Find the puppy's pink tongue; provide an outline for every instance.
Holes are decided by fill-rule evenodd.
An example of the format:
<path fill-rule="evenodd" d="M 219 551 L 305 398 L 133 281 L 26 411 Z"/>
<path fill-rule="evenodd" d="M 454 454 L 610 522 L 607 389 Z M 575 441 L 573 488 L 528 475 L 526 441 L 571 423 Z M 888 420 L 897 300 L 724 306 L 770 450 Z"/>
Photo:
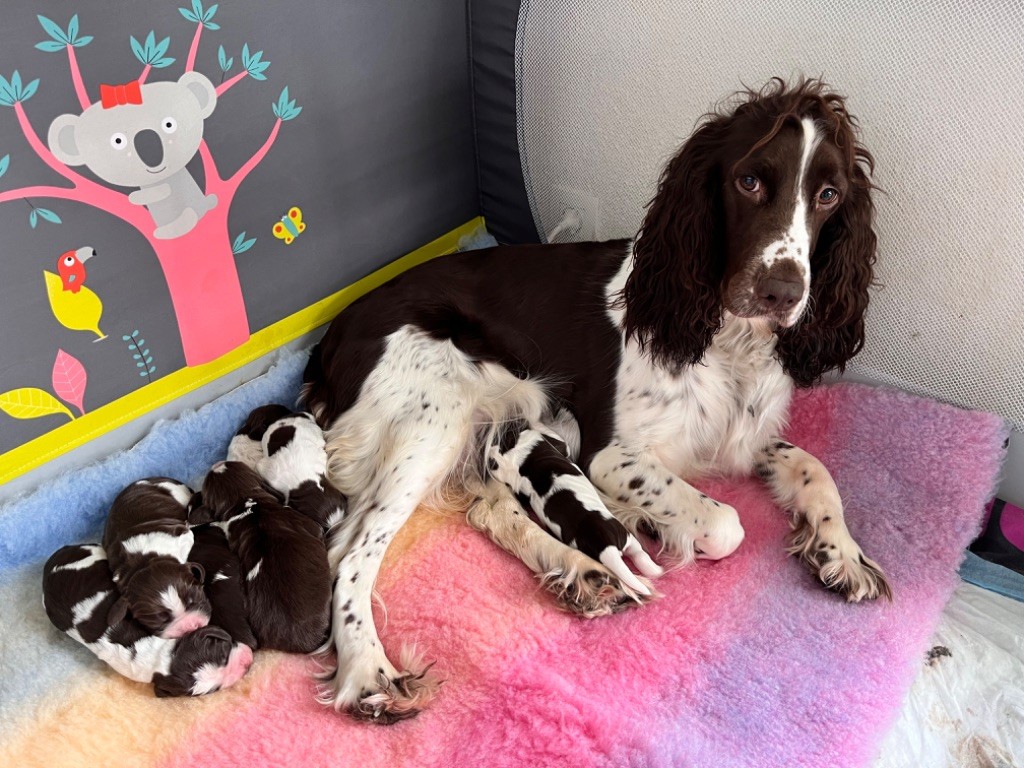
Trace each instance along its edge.
<path fill-rule="evenodd" d="M 173 622 L 165 631 L 164 636 L 168 638 L 179 638 L 191 632 L 206 626 L 209 622 L 209 616 L 201 613 L 193 612 L 189 612 L 184 614 Z"/>

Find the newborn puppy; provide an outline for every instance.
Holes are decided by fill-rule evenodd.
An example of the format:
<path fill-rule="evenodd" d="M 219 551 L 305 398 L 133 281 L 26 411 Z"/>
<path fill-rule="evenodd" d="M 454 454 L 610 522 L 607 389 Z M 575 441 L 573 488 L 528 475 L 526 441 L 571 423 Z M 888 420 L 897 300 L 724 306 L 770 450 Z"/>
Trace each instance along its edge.
<path fill-rule="evenodd" d="M 43 582 L 43 605 L 48 617 L 54 626 L 85 646 L 118 673 L 135 681 L 153 684 L 157 696 L 199 695 L 228 687 L 244 676 L 252 662 L 252 648 L 246 644 L 234 641 L 224 629 L 212 625 L 201 628 L 180 639 L 167 639 L 156 636 L 129 615 L 122 612 L 114 622 L 109 621 L 113 606 L 119 599 L 106 554 L 100 545 L 86 544 L 64 547 L 53 554 L 44 565 Z"/>
<path fill-rule="evenodd" d="M 263 448 L 263 438 L 271 424 L 280 419 L 293 415 L 292 411 L 283 405 L 275 404 L 269 404 L 257 408 L 250 413 L 230 443 L 227 452 L 227 461 L 239 461 L 255 471 L 259 462 L 265 455 Z"/>
<path fill-rule="evenodd" d="M 208 474 L 202 488 L 203 505 L 191 512 L 193 525 L 212 520 L 226 535 L 229 546 L 238 558 L 248 595 L 249 622 L 261 647 L 293 652 L 312 652 L 326 640 L 330 619 L 331 579 L 322 529 L 310 518 L 284 505 L 264 487 L 257 473 L 240 462 L 218 462 Z"/>
<path fill-rule="evenodd" d="M 212 525 L 205 525 L 193 529 L 195 542 L 190 554 L 190 561 L 201 565 L 205 571 L 204 591 L 208 597 L 212 609 L 210 623 L 227 631 L 234 641 L 245 645 L 255 650 L 258 645 L 248 620 L 245 592 L 238 560 L 230 548 L 223 529 Z"/>
<path fill-rule="evenodd" d="M 326 479 L 327 457 L 323 432 L 309 413 L 296 414 L 277 404 L 259 407 L 251 413 L 229 447 L 228 460 L 236 458 L 259 474 L 273 490 L 280 494 L 288 506 L 311 517 L 327 531 L 343 519 L 347 506 L 345 496 Z M 254 445 L 259 440 L 259 450 Z"/>
<path fill-rule="evenodd" d="M 156 477 L 137 481 L 123 490 L 116 498 L 108 515 L 103 536 L 103 545 L 122 599 L 111 610 L 131 611 L 133 617 L 154 633 L 166 638 L 180 637 L 209 623 L 211 607 L 203 589 L 205 573 L 201 565 L 187 561 L 195 538 L 187 526 L 187 509 L 193 493 L 186 485 L 169 478 Z"/>

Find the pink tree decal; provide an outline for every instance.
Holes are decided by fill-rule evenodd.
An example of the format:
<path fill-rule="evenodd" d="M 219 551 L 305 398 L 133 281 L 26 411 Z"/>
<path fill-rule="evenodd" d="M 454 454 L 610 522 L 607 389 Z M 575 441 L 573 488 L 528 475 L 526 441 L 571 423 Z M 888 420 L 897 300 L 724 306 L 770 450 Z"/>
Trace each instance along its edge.
<path fill-rule="evenodd" d="M 145 207 L 130 202 L 127 195 L 86 178 L 60 161 L 40 138 L 28 118 L 23 105 L 35 92 L 38 80 L 23 85 L 17 72 L 8 80 L 0 76 L 0 105 L 12 107 L 28 146 L 54 172 L 71 185 L 43 184 L 0 192 L 0 203 L 32 198 L 50 198 L 78 202 L 103 211 L 131 225 L 145 237 L 162 268 L 174 307 L 187 365 L 194 366 L 209 362 L 248 340 L 250 332 L 228 228 L 228 212 L 239 187 L 270 151 L 283 123 L 294 118 L 301 112 L 284 89 L 273 110 L 276 119 L 265 142 L 235 173 L 223 177 L 205 140 L 198 146 L 205 174 L 205 195 L 217 195 L 218 204 L 201 217 L 192 230 L 171 240 L 154 237 L 154 221 Z M 75 50 L 88 44 L 93 37 L 79 37 L 77 14 L 65 30 L 44 16 L 38 19 L 51 39 L 37 45 L 42 51 L 66 51 L 79 105 L 83 110 L 92 104 L 79 71 Z M 142 44 L 132 38 L 132 49 L 144 67 L 139 79 L 143 82 L 153 68 L 162 68 L 175 61 L 165 56 L 170 39 L 157 42 L 153 33 Z M 211 21 L 217 9 L 216 4 L 204 10 L 200 0 L 194 0 L 191 9 L 180 8 L 181 15 L 197 25 L 186 63 L 186 71 L 192 71 L 203 31 L 220 28 Z M 244 70 L 216 88 L 218 97 L 246 77 L 262 81 L 269 62 L 262 61 L 262 52 L 250 55 L 247 45 L 242 54 Z M 221 69 L 230 62 L 221 54 Z"/>

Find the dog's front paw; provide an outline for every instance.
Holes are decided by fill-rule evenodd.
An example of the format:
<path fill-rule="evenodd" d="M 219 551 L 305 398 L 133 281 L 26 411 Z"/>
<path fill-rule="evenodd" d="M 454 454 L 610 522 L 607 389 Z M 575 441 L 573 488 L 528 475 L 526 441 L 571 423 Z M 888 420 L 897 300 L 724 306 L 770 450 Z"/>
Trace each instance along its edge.
<path fill-rule="evenodd" d="M 390 725 L 416 716 L 435 696 L 442 682 L 431 671 L 432 664 L 425 664 L 410 651 L 404 650 L 402 662 L 407 671 L 399 672 L 382 655 L 377 668 L 368 668 L 365 664 L 360 674 L 353 665 L 347 670 L 339 669 L 331 676 L 325 675 L 327 684 L 318 697 L 321 702 L 338 710 L 346 710 L 356 718 L 383 725 Z"/>
<path fill-rule="evenodd" d="M 801 517 L 794 524 L 788 552 L 799 557 L 826 588 L 843 596 L 850 602 L 858 602 L 865 599 L 892 598 L 891 588 L 880 566 L 865 555 L 842 524 L 815 527 L 806 517 Z"/>

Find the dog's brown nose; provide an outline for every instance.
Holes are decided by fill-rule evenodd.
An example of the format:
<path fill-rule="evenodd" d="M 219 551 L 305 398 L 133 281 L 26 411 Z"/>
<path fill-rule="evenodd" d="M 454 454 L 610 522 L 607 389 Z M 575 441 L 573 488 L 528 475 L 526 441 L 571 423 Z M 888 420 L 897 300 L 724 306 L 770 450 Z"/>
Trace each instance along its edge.
<path fill-rule="evenodd" d="M 803 294 L 803 284 L 801 280 L 776 277 L 766 277 L 758 282 L 756 293 L 758 298 L 766 309 L 774 311 L 788 311 L 798 303 Z"/>

